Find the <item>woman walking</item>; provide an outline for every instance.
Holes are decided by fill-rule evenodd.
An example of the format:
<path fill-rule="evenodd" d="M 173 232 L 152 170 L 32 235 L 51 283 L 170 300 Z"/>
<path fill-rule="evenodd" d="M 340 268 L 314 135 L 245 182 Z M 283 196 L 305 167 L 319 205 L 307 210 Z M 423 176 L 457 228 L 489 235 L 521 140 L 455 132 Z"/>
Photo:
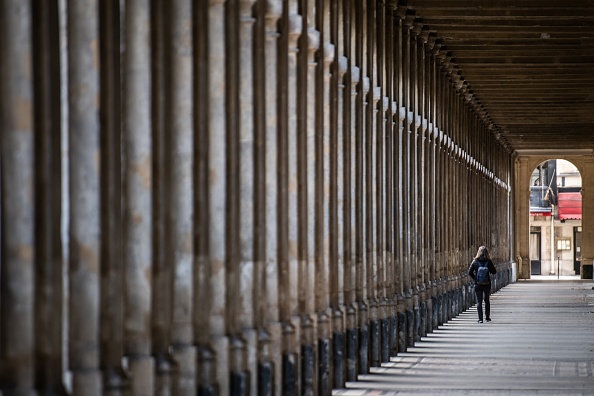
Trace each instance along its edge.
<path fill-rule="evenodd" d="M 490 274 L 496 274 L 496 269 L 491 260 L 486 246 L 480 246 L 473 260 L 469 269 L 468 274 L 472 277 L 475 282 L 475 291 L 477 299 L 478 323 L 483 323 L 483 310 L 482 303 L 484 298 L 485 304 L 485 314 L 487 323 L 491 321 L 490 312 L 490 298 L 491 283 Z"/>

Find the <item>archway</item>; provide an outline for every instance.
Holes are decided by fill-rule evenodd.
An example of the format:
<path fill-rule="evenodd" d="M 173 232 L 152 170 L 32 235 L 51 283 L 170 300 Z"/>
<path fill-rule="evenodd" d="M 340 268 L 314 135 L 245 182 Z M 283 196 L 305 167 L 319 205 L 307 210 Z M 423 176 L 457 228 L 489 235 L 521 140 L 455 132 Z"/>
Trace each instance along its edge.
<path fill-rule="evenodd" d="M 572 162 L 562 159 L 549 159 L 539 164 L 532 172 L 530 178 L 529 215 L 529 244 L 530 278 L 540 278 L 544 276 L 556 276 L 557 279 L 581 275 L 582 197 L 582 178 L 578 168 Z"/>
<path fill-rule="evenodd" d="M 594 229 L 592 225 L 594 220 L 594 158 L 590 150 L 518 150 L 514 159 L 513 203 L 514 213 L 513 227 L 514 243 L 513 247 L 515 262 L 513 266 L 515 278 L 520 279 L 530 279 L 531 275 L 530 244 L 530 208 L 529 203 L 530 199 L 530 182 L 533 170 L 540 164 L 552 158 L 568 160 L 577 167 L 582 179 L 581 195 L 582 201 L 582 212 L 580 276 L 583 279 L 592 279 L 592 265 L 594 257 Z M 550 263 L 546 274 L 550 272 Z"/>

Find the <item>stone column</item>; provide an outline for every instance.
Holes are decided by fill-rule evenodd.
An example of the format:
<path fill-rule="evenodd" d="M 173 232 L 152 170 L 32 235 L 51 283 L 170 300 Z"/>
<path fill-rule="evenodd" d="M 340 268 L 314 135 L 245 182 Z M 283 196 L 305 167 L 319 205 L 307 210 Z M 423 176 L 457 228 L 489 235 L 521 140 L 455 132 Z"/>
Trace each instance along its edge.
<path fill-rule="evenodd" d="M 102 377 L 99 368 L 99 305 L 100 299 L 99 288 L 100 264 L 99 260 L 100 248 L 100 190 L 99 181 L 100 133 L 98 99 L 99 95 L 99 82 L 98 3 L 94 0 L 68 2 L 68 22 L 69 118 L 69 144 L 72 149 L 69 159 L 70 201 L 70 229 L 69 242 L 70 246 L 69 301 L 69 364 L 73 374 L 73 394 L 102 395 Z"/>
<path fill-rule="evenodd" d="M 281 329 L 279 320 L 278 257 L 279 242 L 277 237 L 278 223 L 279 188 L 278 181 L 278 154 L 277 150 L 278 138 L 278 86 L 277 73 L 279 61 L 278 52 L 278 30 L 277 23 L 282 13 L 282 2 L 278 0 L 266 0 L 265 27 L 265 82 L 265 155 L 265 205 L 266 221 L 265 225 L 266 239 L 266 259 L 263 277 L 265 295 L 263 307 L 264 323 L 266 330 L 261 340 L 264 350 L 268 350 L 268 343 L 270 343 L 270 357 L 272 366 L 275 389 L 274 394 L 280 394 L 282 382 L 281 345 Z"/>
<path fill-rule="evenodd" d="M 440 293 L 438 289 L 439 279 L 440 251 L 439 249 L 440 227 L 439 217 L 441 210 L 439 198 L 439 192 L 440 184 L 438 180 L 439 174 L 439 161 L 438 157 L 439 149 L 439 130 L 438 126 L 439 118 L 439 106 L 437 62 L 436 56 L 441 46 L 439 43 L 435 43 L 431 51 L 430 67 L 431 103 L 430 107 L 432 127 L 433 127 L 431 142 L 430 157 L 431 165 L 430 169 L 431 211 L 431 254 L 432 266 L 431 270 L 432 306 L 432 328 L 436 329 L 438 326 L 438 297 Z"/>
<path fill-rule="evenodd" d="M 287 61 L 283 66 L 281 81 L 287 84 L 283 86 L 285 102 L 283 112 L 279 114 L 282 127 L 278 138 L 282 138 L 279 158 L 282 162 L 283 185 L 281 187 L 284 213 L 281 214 L 281 229 L 280 270 L 280 282 L 281 318 L 283 329 L 282 349 L 283 357 L 283 388 L 288 392 L 295 392 L 299 388 L 297 339 L 299 339 L 298 324 L 299 316 L 298 293 L 299 282 L 298 271 L 298 229 L 299 225 L 298 210 L 298 167 L 297 82 L 298 66 L 297 62 L 298 40 L 302 30 L 302 17 L 298 14 L 295 2 L 291 1 L 288 5 L 288 17 L 284 20 L 287 45 L 287 52 L 283 61 Z"/>
<path fill-rule="evenodd" d="M 241 177 L 243 157 L 250 148 L 250 133 L 254 129 L 249 119 L 244 119 L 246 111 L 242 95 L 252 92 L 248 87 L 247 91 L 240 91 L 244 77 L 240 67 L 246 60 L 242 56 L 245 52 L 242 41 L 242 34 L 250 35 L 251 31 L 244 32 L 245 24 L 243 18 L 246 13 L 250 16 L 249 3 L 246 11 L 244 3 L 234 2 L 233 5 L 228 4 L 225 10 L 225 89 L 226 109 L 224 155 L 226 161 L 225 182 L 226 209 L 224 218 L 225 228 L 225 330 L 229 343 L 228 359 L 230 364 L 226 368 L 230 394 L 244 395 L 250 393 L 249 376 L 247 369 L 247 354 L 246 343 L 243 337 L 242 304 L 241 291 L 246 279 L 242 279 L 245 260 L 243 248 L 244 236 L 242 207 L 248 204 L 249 216 L 253 215 L 250 196 L 246 196 Z M 248 156 L 247 166 L 252 163 Z M 216 156 L 223 153 L 212 153 Z M 251 248 L 246 252 L 249 256 Z M 249 138 L 244 142 L 245 135 Z M 254 97 L 247 97 L 251 101 Z M 241 124 L 244 120 L 248 124 Z M 247 295 L 251 294 L 246 289 Z M 248 65 L 248 71 L 252 69 Z"/>
<path fill-rule="evenodd" d="M 146 0 L 134 0 L 127 3 L 125 18 L 124 93 L 123 135 L 125 163 L 124 174 L 124 272 L 124 354 L 128 357 L 131 376 L 131 395 L 151 395 L 155 393 L 154 374 L 155 368 L 151 345 L 152 283 L 153 258 L 152 251 L 153 222 L 152 197 L 153 178 L 152 167 L 153 146 L 151 116 L 151 91 L 150 2 Z"/>
<path fill-rule="evenodd" d="M 410 206 L 411 214 L 410 224 L 412 236 L 410 240 L 411 248 L 411 273 L 413 293 L 414 325 L 414 341 L 420 341 L 421 316 L 422 285 L 419 248 L 421 235 L 419 228 L 419 219 L 421 211 L 419 207 L 419 184 L 420 134 L 419 94 L 420 78 L 418 56 L 418 36 L 420 32 L 421 25 L 413 20 L 410 32 L 411 39 L 410 66 L 411 67 L 409 76 L 411 87 L 409 111 L 412 112 L 410 131 L 410 167 L 411 171 L 410 180 Z"/>
<path fill-rule="evenodd" d="M 100 52 L 99 56 L 101 73 L 100 84 L 100 147 L 100 210 L 100 264 L 101 268 L 100 293 L 100 366 L 103 372 L 104 393 L 109 396 L 120 395 L 128 384 L 121 366 L 123 350 L 123 314 L 122 310 L 123 292 L 123 267 L 121 177 L 122 172 L 121 163 L 122 152 L 121 141 L 121 72 L 120 47 L 121 43 L 120 24 L 120 7 L 111 2 L 101 2 L 99 6 L 100 40 Z"/>
<path fill-rule="evenodd" d="M 404 192 L 403 193 L 403 226 L 404 240 L 403 238 L 404 271 L 403 276 L 405 297 L 407 302 L 406 307 L 407 346 L 413 346 L 414 342 L 414 312 L 413 279 L 414 263 L 412 257 L 411 242 L 412 236 L 412 221 L 411 166 L 412 162 L 411 155 L 411 140 L 412 136 L 411 129 L 414 121 L 413 114 L 411 110 L 412 106 L 411 65 L 412 61 L 411 56 L 411 30 L 414 17 L 410 15 L 406 15 L 403 20 L 403 91 L 403 105 L 405 114 L 402 137 L 403 150 L 402 155 L 403 156 L 402 165 L 403 172 L 402 179 Z"/>
<path fill-rule="evenodd" d="M 381 142 L 378 146 L 378 162 L 380 169 L 379 175 L 380 187 L 378 194 L 380 211 L 379 209 L 378 213 L 380 224 L 379 228 L 380 240 L 381 242 L 378 247 L 380 260 L 378 290 L 380 305 L 380 358 L 381 362 L 388 362 L 390 358 L 390 309 L 389 292 L 388 288 L 389 284 L 389 267 L 391 264 L 391 257 L 388 247 L 389 245 L 387 237 L 392 234 L 388 232 L 391 222 L 391 216 L 388 211 L 389 206 L 387 190 L 391 187 L 391 171 L 389 163 L 391 159 L 391 154 L 388 149 L 391 145 L 391 117 L 390 113 L 391 105 L 390 97 L 384 96 L 382 102 L 378 119 L 379 126 L 378 133 Z M 387 68 L 386 63 L 382 67 Z M 384 93 L 388 92 L 384 89 Z"/>
<path fill-rule="evenodd" d="M 63 361 L 63 321 L 55 318 L 63 318 L 64 260 L 62 253 L 62 233 L 61 229 L 62 203 L 61 128 L 62 124 L 61 109 L 60 40 L 59 11 L 58 0 L 33 2 L 33 43 L 35 49 L 32 55 L 33 75 L 35 79 L 35 92 L 34 119 L 44 121 L 35 123 L 35 182 L 36 196 L 41 197 L 35 209 L 35 302 L 36 312 L 35 325 L 37 385 L 40 393 L 63 393 L 62 375 Z M 3 75 L 11 75 L 15 70 L 2 71 Z M 12 55 L 2 54 L 2 59 L 7 59 Z M 9 129 L 2 125 L 0 130 L 5 131 Z M 15 36 L 15 30 L 8 33 Z M 12 94 L 2 93 L 10 98 Z M 24 46 L 23 51 L 31 50 Z M 0 38 L 5 34 L 0 31 Z M 9 225 L 6 230 L 13 229 Z M 0 329 L 0 333 L 4 333 L 4 329 Z"/>
<path fill-rule="evenodd" d="M 386 95 L 388 99 L 388 110 L 385 115 L 386 138 L 384 147 L 385 155 L 385 177 L 386 183 L 384 192 L 386 228 L 385 239 L 386 263 L 385 293 L 386 297 L 386 316 L 383 329 L 386 333 L 384 345 L 388 345 L 383 357 L 389 360 L 390 356 L 395 356 L 398 349 L 397 344 L 398 332 L 396 279 L 395 272 L 397 263 L 396 252 L 395 234 L 397 230 L 397 219 L 395 207 L 397 203 L 397 189 L 394 184 L 397 158 L 394 157 L 397 152 L 396 142 L 398 136 L 397 129 L 398 109 L 395 74 L 396 72 L 395 45 L 397 45 L 397 34 L 395 38 L 398 27 L 394 14 L 397 1 L 387 1 L 385 7 L 386 29 L 385 33 L 386 39 L 385 49 L 386 67 Z"/>
<path fill-rule="evenodd" d="M 316 231 L 316 171 L 319 158 L 316 154 L 316 77 L 318 64 L 315 55 L 319 48 L 320 33 L 316 30 L 310 27 L 307 32 L 307 55 L 308 59 L 307 80 L 307 111 L 306 128 L 307 132 L 306 153 L 307 217 L 307 257 L 304 277 L 305 281 L 305 308 L 301 323 L 302 345 L 301 388 L 303 394 L 315 394 L 315 378 L 316 374 L 315 349 L 317 338 L 315 334 L 315 324 L 313 320 L 313 316 L 316 310 L 316 282 L 315 278 L 316 272 Z"/>
<path fill-rule="evenodd" d="M 355 296 L 356 263 L 355 252 L 355 230 L 354 226 L 355 212 L 354 208 L 355 202 L 355 153 L 355 143 L 354 128 L 356 109 L 354 102 L 356 97 L 356 87 L 353 83 L 353 78 L 360 78 L 353 76 L 354 64 L 354 54 L 353 5 L 350 1 L 341 1 L 339 18 L 339 41 L 342 45 L 339 50 L 344 56 L 345 75 L 342 80 L 342 90 L 338 98 L 343 101 L 339 108 L 343 110 L 339 118 L 342 122 L 343 144 L 343 189 L 339 196 L 343 198 L 342 223 L 339 219 L 339 225 L 342 229 L 343 245 L 340 249 L 343 255 L 343 296 L 345 349 L 344 353 L 345 369 L 345 382 L 357 377 L 357 334 Z"/>
<path fill-rule="evenodd" d="M 194 138 L 192 104 L 193 100 L 192 84 L 188 83 L 193 80 L 192 3 L 188 0 L 176 0 L 171 3 L 171 68 L 169 114 L 171 146 L 171 206 L 169 214 L 169 233 L 171 240 L 171 257 L 173 269 L 172 327 L 171 340 L 173 357 L 178 364 L 173 386 L 173 395 L 189 395 L 195 391 L 196 361 L 194 342 L 193 317 L 193 302 L 194 218 Z M 213 153 L 222 153 L 225 151 L 213 151 Z M 225 157 L 220 154 L 216 157 Z M 224 166 L 219 171 L 225 170 Z"/>
<path fill-rule="evenodd" d="M 336 244 L 335 271 L 334 271 L 336 294 L 332 312 L 334 385 L 335 388 L 344 387 L 345 379 L 346 362 L 344 358 L 345 338 L 344 318 L 345 302 L 345 273 L 350 269 L 346 266 L 350 265 L 350 257 L 345 256 L 344 246 L 346 233 L 344 228 L 345 218 L 345 192 L 345 174 L 345 136 L 349 135 L 345 132 L 344 114 L 349 111 L 344 109 L 344 77 L 348 67 L 347 57 L 339 56 L 338 61 L 338 85 L 336 107 L 336 128 L 335 140 L 332 146 L 335 153 L 335 165 L 332 177 L 335 181 L 335 212 L 333 228 L 335 232 Z"/>
<path fill-rule="evenodd" d="M 317 205 L 316 222 L 317 226 L 316 235 L 316 282 L 317 304 L 316 310 L 318 314 L 318 365 L 319 369 L 318 374 L 319 394 L 329 394 L 332 386 L 331 377 L 331 348 L 330 344 L 331 326 L 328 310 L 330 306 L 330 241 L 330 163 L 329 158 L 331 149 L 330 142 L 330 65 L 334 59 L 334 44 L 325 41 L 323 45 L 323 74 L 322 85 L 317 87 L 320 93 L 316 96 L 321 103 L 318 108 L 322 110 L 318 116 L 316 151 L 316 195 Z M 329 36 L 325 33 L 322 37 L 327 40 Z M 318 85 L 320 80 L 318 75 Z"/>
<path fill-rule="evenodd" d="M 594 173 L 594 160 L 591 158 L 583 158 L 580 169 L 582 180 L 582 224 L 584 224 L 582 233 L 581 272 L 579 273 L 583 274 L 583 265 L 592 264 L 594 263 L 594 228 L 585 224 L 587 219 L 591 219 L 594 214 L 594 177 L 590 176 Z"/>
<path fill-rule="evenodd" d="M 378 112 L 378 103 L 381 97 L 381 92 L 380 88 L 375 86 L 372 92 L 372 102 L 370 108 L 367 113 L 369 116 L 367 136 L 368 154 L 367 160 L 368 166 L 368 199 L 367 203 L 368 207 L 368 231 L 367 235 L 368 247 L 368 289 L 370 305 L 370 333 L 369 337 L 370 349 L 370 365 L 376 367 L 380 365 L 380 305 L 379 286 L 378 279 L 379 275 L 380 257 L 378 251 L 378 187 L 379 182 L 378 173 Z"/>
<path fill-rule="evenodd" d="M 433 305 L 435 301 L 435 239 L 435 209 L 437 204 L 435 201 L 434 145 L 435 145 L 435 113 L 434 108 L 435 104 L 434 81 L 432 51 L 435 44 L 435 36 L 429 35 L 425 47 L 425 118 L 428 124 L 426 131 L 425 162 L 425 181 L 424 185 L 425 191 L 425 227 L 426 231 L 425 250 L 426 297 L 427 305 L 427 332 L 432 332 L 435 327 L 433 323 Z"/>
<path fill-rule="evenodd" d="M 255 323 L 255 316 L 257 289 L 260 285 L 256 283 L 254 260 L 254 242 L 256 231 L 254 215 L 255 199 L 255 166 L 254 152 L 255 148 L 254 63 L 254 50 L 255 22 L 253 6 L 256 0 L 243 0 L 239 2 L 239 25 L 237 30 L 237 56 L 235 60 L 240 67 L 236 70 L 239 88 L 235 91 L 238 97 L 238 109 L 239 117 L 237 148 L 238 156 L 236 165 L 239 169 L 238 176 L 238 212 L 239 234 L 238 239 L 239 249 L 237 253 L 238 267 L 236 274 L 239 292 L 233 292 L 231 297 L 235 300 L 233 304 L 236 308 L 236 336 L 240 341 L 231 375 L 233 384 L 237 385 L 236 392 L 245 394 L 249 390 L 249 394 L 256 395 L 258 387 L 257 374 L 258 355 L 257 334 Z"/>
<path fill-rule="evenodd" d="M 530 279 L 529 241 L 529 216 L 523 216 L 523 214 L 529 213 L 529 188 L 526 184 L 532 169 L 528 168 L 528 157 L 517 157 L 515 164 L 515 170 L 516 174 L 515 183 L 515 195 L 514 193 L 516 212 L 515 210 L 514 222 L 516 233 L 515 240 L 516 238 L 516 259 L 518 262 L 518 270 L 517 279 Z"/>
<path fill-rule="evenodd" d="M 359 192 L 358 165 L 357 159 L 360 148 L 359 143 L 358 127 L 362 121 L 358 118 L 359 114 L 358 87 L 360 83 L 360 69 L 356 66 L 351 66 L 350 73 L 351 90 L 350 109 L 344 109 L 350 112 L 349 157 L 346 166 L 350 167 L 349 188 L 345 193 L 349 195 L 350 229 L 345 229 L 345 235 L 350 232 L 349 266 L 347 270 L 345 282 L 348 286 L 349 291 L 345 298 L 346 314 L 347 350 L 346 348 L 347 370 L 346 381 L 356 380 L 358 372 L 357 367 L 358 359 L 357 355 L 359 341 L 357 319 L 357 297 L 359 293 L 358 282 L 359 273 L 362 264 L 358 254 L 359 236 L 357 218 L 359 212 L 358 207 L 359 202 L 358 190 Z"/>
<path fill-rule="evenodd" d="M 2 357 L 0 379 L 5 386 L 13 389 L 15 394 L 36 395 L 35 386 L 35 289 L 34 204 L 34 138 L 32 40 L 32 8 L 30 2 L 3 1 L 0 7 L 0 36 L 1 40 L 0 85 L 2 89 L 0 97 L 0 134 L 2 199 L 1 216 L 3 225 L 2 240 L 2 254 L 0 310 L 0 325 Z M 98 362 L 97 349 L 88 366 L 96 370 Z M 94 238 L 90 254 L 97 253 L 98 240 Z M 93 272 L 91 284 L 97 285 L 97 273 Z M 94 321 L 97 325 L 98 313 L 95 309 Z M 97 348 L 97 339 L 93 337 L 93 346 Z M 96 389 L 101 389 L 99 377 Z"/>
<path fill-rule="evenodd" d="M 404 287 L 404 210 L 403 199 L 404 195 L 403 186 L 403 152 L 404 122 L 406 110 L 404 106 L 404 69 L 403 46 L 404 34 L 403 21 L 406 11 L 405 7 L 400 6 L 395 9 L 396 16 L 394 20 L 395 24 L 395 56 L 397 60 L 394 73 L 395 83 L 395 97 L 397 105 L 395 120 L 397 124 L 394 129 L 394 198 L 394 248 L 396 252 L 394 259 L 395 263 L 395 291 L 397 295 L 397 325 L 398 331 L 397 338 L 397 352 L 404 352 L 406 348 L 406 299 Z"/>
<path fill-rule="evenodd" d="M 169 169 L 170 165 L 169 134 L 169 129 L 166 124 L 169 99 L 168 93 L 169 79 L 169 46 L 166 38 L 169 24 L 167 18 L 168 3 L 157 0 L 152 2 L 152 25 L 154 33 L 151 47 L 152 69 L 152 148 L 153 162 L 152 166 L 153 218 L 153 234 L 152 238 L 153 268 L 152 312 L 151 325 L 152 352 L 155 358 L 155 391 L 158 396 L 171 396 L 171 381 L 173 365 L 169 351 L 171 335 L 171 301 L 173 284 L 171 280 L 172 272 L 169 255 L 171 243 L 167 227 L 168 217 L 168 211 L 171 206 L 169 199 L 170 184 Z"/>
<path fill-rule="evenodd" d="M 368 146 L 367 125 L 369 118 L 367 110 L 369 106 L 368 101 L 370 86 L 370 82 L 368 77 L 363 77 L 359 95 L 360 98 L 358 114 L 361 121 L 357 127 L 358 140 L 357 141 L 357 164 L 358 168 L 357 177 L 359 181 L 358 196 L 359 194 L 358 205 L 357 227 L 359 232 L 358 262 L 360 262 L 357 274 L 358 304 L 359 348 L 359 373 L 367 373 L 370 367 L 369 356 L 369 323 L 370 299 L 368 274 L 371 270 L 371 259 L 367 252 L 368 237 L 367 226 L 368 221 L 367 200 L 368 173 L 367 161 L 368 153 L 367 148 Z"/>
<path fill-rule="evenodd" d="M 374 213 L 375 223 L 373 228 L 375 232 L 373 249 L 375 256 L 375 293 L 377 308 L 377 332 L 372 331 L 372 346 L 374 341 L 373 337 L 377 334 L 377 343 L 378 353 L 377 362 L 378 366 L 385 359 L 389 359 L 389 346 L 388 342 L 387 312 L 388 308 L 385 289 L 387 257 L 386 246 L 386 226 L 387 220 L 385 214 L 386 165 L 385 161 L 386 123 L 386 114 L 391 103 L 387 96 L 386 67 L 386 29 L 385 22 L 386 12 L 384 2 L 376 2 L 375 18 L 372 25 L 375 30 L 374 40 L 375 44 L 374 78 L 375 90 L 374 95 L 379 97 L 375 105 L 374 124 L 375 141 L 373 145 L 375 150 L 373 164 L 375 173 L 374 178 Z M 374 345 L 372 352 L 372 365 L 376 364 L 373 354 L 376 350 Z"/>
<path fill-rule="evenodd" d="M 434 312 L 434 321 L 436 327 L 442 323 L 441 319 L 443 294 L 443 280 L 442 276 L 443 268 L 443 241 L 444 229 L 443 215 L 445 206 L 443 200 L 443 153 L 442 149 L 443 139 L 443 112 L 442 81 L 438 56 L 440 53 L 436 49 L 434 63 L 436 110 L 435 167 L 435 199 L 439 206 L 436 209 L 436 267 L 435 271 L 436 275 L 436 296 Z"/>

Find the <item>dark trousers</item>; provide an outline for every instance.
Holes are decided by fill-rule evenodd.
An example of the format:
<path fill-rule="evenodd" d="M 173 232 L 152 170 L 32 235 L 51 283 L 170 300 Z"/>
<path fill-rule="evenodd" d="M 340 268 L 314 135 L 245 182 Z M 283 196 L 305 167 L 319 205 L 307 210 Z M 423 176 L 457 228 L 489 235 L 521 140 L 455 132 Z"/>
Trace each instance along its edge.
<path fill-rule="evenodd" d="M 478 316 L 479 320 L 483 321 L 483 308 L 482 303 L 484 298 L 485 304 L 485 309 L 486 319 L 490 319 L 490 285 L 483 286 L 475 285 L 475 291 L 477 299 L 477 306 Z"/>

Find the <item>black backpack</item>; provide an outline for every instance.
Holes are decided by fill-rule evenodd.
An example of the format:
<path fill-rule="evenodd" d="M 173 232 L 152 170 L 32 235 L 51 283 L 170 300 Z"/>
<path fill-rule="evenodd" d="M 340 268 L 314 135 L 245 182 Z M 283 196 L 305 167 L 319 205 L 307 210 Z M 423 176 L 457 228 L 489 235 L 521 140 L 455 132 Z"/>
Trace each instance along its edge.
<path fill-rule="evenodd" d="M 486 261 L 482 262 L 477 260 L 478 266 L 478 268 L 476 272 L 476 284 L 479 285 L 486 285 L 490 284 L 490 278 L 488 266 L 488 261 Z"/>

